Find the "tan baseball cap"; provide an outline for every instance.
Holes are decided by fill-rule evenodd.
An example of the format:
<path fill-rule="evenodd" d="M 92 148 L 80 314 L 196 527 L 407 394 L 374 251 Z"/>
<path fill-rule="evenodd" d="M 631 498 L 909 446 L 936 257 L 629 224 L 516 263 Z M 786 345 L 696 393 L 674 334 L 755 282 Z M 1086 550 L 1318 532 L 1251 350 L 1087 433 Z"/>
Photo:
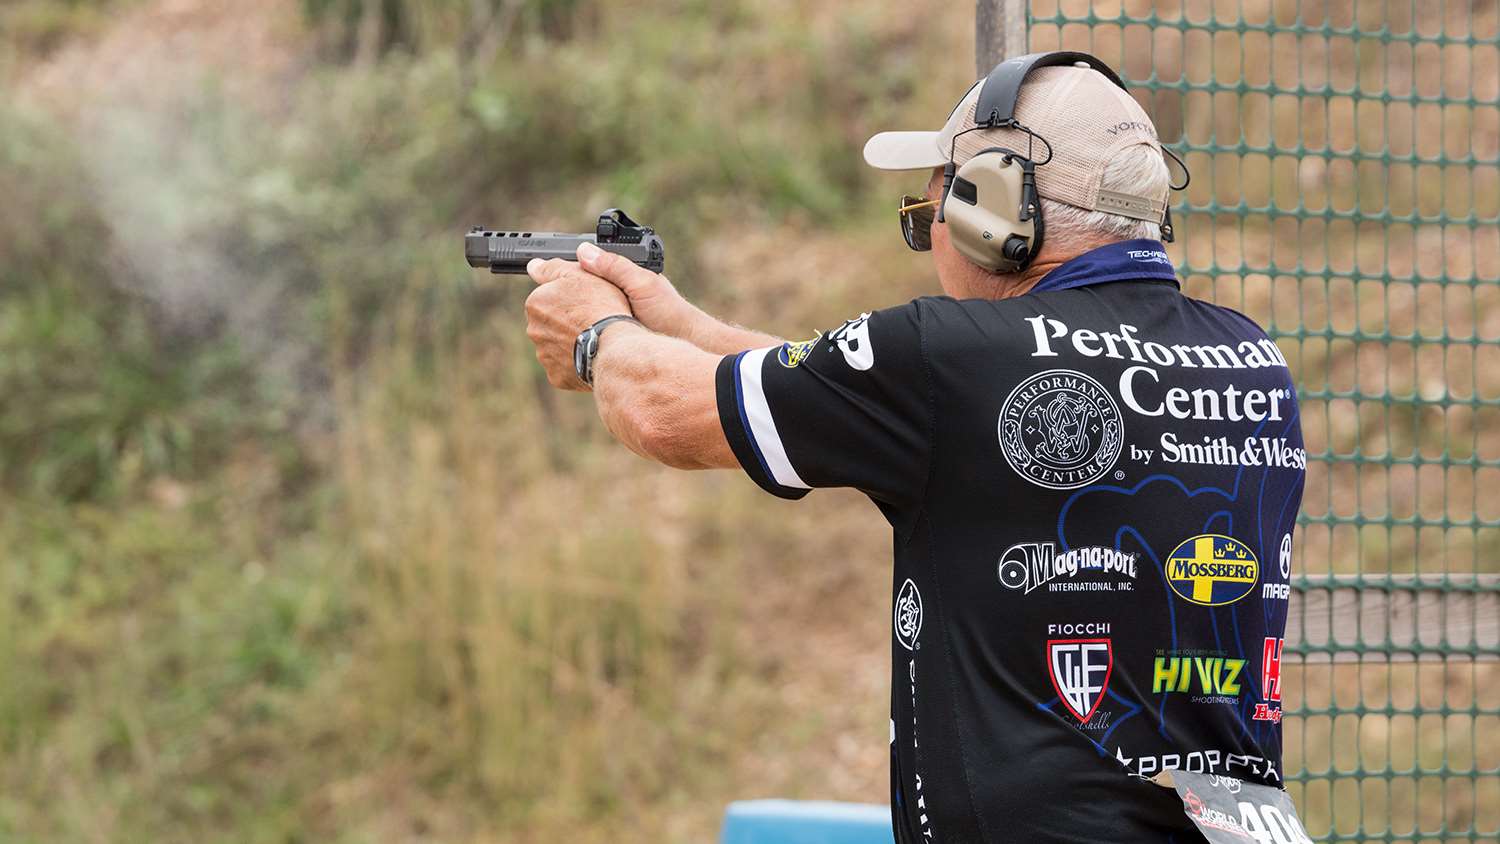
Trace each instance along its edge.
<path fill-rule="evenodd" d="M 1090 210 L 1095 210 L 1160 223 L 1167 206 L 1167 187 L 1157 196 L 1144 196 L 1101 189 L 1104 170 L 1118 151 L 1140 143 L 1161 150 L 1153 122 L 1136 101 L 1104 75 L 1088 67 L 1080 66 L 1046 66 L 1035 69 L 1021 86 L 1015 109 L 1016 120 L 1050 142 L 1054 158 L 1035 169 L 1037 190 L 1045 198 Z M 1001 146 L 1026 154 L 1030 142 L 1033 161 L 1046 161 L 1046 146 L 1017 129 L 988 129 L 959 134 L 976 126 L 974 116 L 984 79 L 973 84 L 939 131 L 886 131 L 871 137 L 863 149 L 864 160 L 873 167 L 889 170 L 929 169 L 947 164 L 951 145 L 955 165 L 961 166 L 983 148 Z"/>

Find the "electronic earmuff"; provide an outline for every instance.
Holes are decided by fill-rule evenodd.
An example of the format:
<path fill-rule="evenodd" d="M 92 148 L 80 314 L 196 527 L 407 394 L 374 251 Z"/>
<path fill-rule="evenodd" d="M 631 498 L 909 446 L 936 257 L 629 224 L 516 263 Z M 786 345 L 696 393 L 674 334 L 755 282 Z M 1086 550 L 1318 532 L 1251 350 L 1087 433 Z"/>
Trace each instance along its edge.
<path fill-rule="evenodd" d="M 1053 157 L 1050 143 L 1016 120 L 1014 114 L 1021 86 L 1031 72 L 1041 67 L 1083 64 L 1098 71 L 1123 90 L 1129 90 L 1119 76 L 1100 59 L 1082 52 L 1063 51 L 1025 55 L 999 63 L 985 79 L 975 106 L 975 126 L 960 133 L 1005 127 L 1021 131 L 1046 145 L 1047 159 L 1036 163 L 1031 156 L 1001 146 L 982 149 L 958 168 L 953 162 L 958 134 L 953 137 L 948 163 L 944 166 L 943 191 L 935 220 L 949 225 L 950 240 L 958 251 L 975 264 L 995 272 L 1014 273 L 1026 267 L 1041 249 L 1045 230 L 1040 200 L 1035 183 L 1035 167 L 1045 165 Z M 1161 223 L 1163 241 L 1172 242 L 1173 235 L 1169 208 Z"/>
<path fill-rule="evenodd" d="M 1026 266 L 1043 243 L 1044 229 L 1035 182 L 1033 160 L 1004 147 L 992 147 L 979 152 L 958 169 L 952 179 L 945 203 L 945 218 L 954 247 L 969 260 L 997 272 L 1015 272 Z"/>

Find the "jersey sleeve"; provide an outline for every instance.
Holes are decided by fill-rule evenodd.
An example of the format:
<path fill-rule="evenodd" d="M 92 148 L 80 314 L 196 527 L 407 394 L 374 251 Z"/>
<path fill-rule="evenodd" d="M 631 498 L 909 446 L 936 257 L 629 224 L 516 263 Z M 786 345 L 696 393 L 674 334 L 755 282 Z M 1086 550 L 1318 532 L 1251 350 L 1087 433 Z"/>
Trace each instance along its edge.
<path fill-rule="evenodd" d="M 853 487 L 880 501 L 898 505 L 916 499 L 926 483 L 933 429 L 932 402 L 922 333 L 920 303 L 862 314 L 832 332 L 807 341 L 751 350 L 723 358 L 717 370 L 717 406 L 724 432 L 743 469 L 764 489 L 782 498 L 797 499 L 817 487 Z"/>

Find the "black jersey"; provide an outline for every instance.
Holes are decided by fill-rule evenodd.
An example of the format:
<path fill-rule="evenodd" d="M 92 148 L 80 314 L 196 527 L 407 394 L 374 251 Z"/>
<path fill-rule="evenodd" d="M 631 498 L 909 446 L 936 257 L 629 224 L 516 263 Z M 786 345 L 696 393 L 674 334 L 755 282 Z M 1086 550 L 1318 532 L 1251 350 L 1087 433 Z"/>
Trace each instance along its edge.
<path fill-rule="evenodd" d="M 795 500 L 814 487 L 853 486 L 874 500 L 894 530 L 891 744 L 892 809 L 897 842 L 1200 842 L 1173 792 L 1147 780 L 1166 768 L 1215 773 L 1281 786 L 1280 663 L 1293 535 L 1306 464 L 1293 383 L 1284 357 L 1258 326 L 1238 312 L 1183 296 L 1160 242 L 1136 239 L 1098 249 L 1056 268 L 1028 295 L 997 302 L 931 297 L 861 316 L 816 339 L 727 356 L 717 372 L 718 407 L 726 436 L 744 468 L 766 491 Z"/>

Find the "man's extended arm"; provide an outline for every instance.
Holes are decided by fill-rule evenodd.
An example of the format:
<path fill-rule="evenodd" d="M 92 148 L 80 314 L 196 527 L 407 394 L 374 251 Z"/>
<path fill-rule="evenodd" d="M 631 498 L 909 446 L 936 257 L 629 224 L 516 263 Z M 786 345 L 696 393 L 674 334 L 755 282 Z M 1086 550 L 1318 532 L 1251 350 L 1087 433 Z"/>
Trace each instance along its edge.
<path fill-rule="evenodd" d="M 732 468 L 738 465 L 720 425 L 715 394 L 715 374 L 720 358 L 685 341 L 654 333 L 628 322 L 612 327 L 602 339 L 595 364 L 594 389 L 597 409 L 607 428 L 625 445 L 638 454 L 680 469 Z"/>
<path fill-rule="evenodd" d="M 719 423 L 714 376 L 721 357 L 683 340 L 657 334 L 627 322 L 612 323 L 601 336 L 593 370 L 597 409 L 609 430 L 634 452 L 677 468 L 729 468 L 738 465 Z M 528 332 L 550 382 L 556 387 L 574 390 L 587 389 L 575 374 L 572 357 L 574 340 L 578 332 L 604 317 L 631 311 L 620 288 L 571 261 L 534 261 L 528 270 L 539 285 L 527 299 Z M 745 340 L 764 339 L 769 346 L 777 341 L 747 332 Z"/>
<path fill-rule="evenodd" d="M 731 354 L 750 349 L 781 345 L 783 339 L 734 325 L 712 317 L 682 297 L 666 277 L 639 266 L 622 257 L 586 244 L 577 251 L 583 269 L 619 287 L 629 300 L 632 313 L 647 327 L 656 332 L 684 340 L 705 351 L 719 355 Z"/>
<path fill-rule="evenodd" d="M 912 502 L 928 475 L 934 417 L 922 342 L 920 308 L 914 303 L 861 316 L 845 325 L 847 340 L 825 345 L 819 355 L 780 359 L 776 339 L 750 332 L 720 335 L 734 354 L 718 354 L 626 321 L 611 321 L 600 336 L 592 369 L 597 410 L 611 433 L 638 454 L 677 468 L 741 467 L 764 489 L 783 498 L 798 498 L 818 486 L 851 486 L 883 502 Z M 527 267 L 538 286 L 527 300 L 528 333 L 551 383 L 561 389 L 588 390 L 575 373 L 573 354 L 576 336 L 605 317 L 630 313 L 632 304 L 613 270 L 593 262 L 537 261 Z M 590 264 L 615 276 L 609 279 L 587 269 Z M 878 345 L 882 364 L 875 369 L 872 356 Z"/>

